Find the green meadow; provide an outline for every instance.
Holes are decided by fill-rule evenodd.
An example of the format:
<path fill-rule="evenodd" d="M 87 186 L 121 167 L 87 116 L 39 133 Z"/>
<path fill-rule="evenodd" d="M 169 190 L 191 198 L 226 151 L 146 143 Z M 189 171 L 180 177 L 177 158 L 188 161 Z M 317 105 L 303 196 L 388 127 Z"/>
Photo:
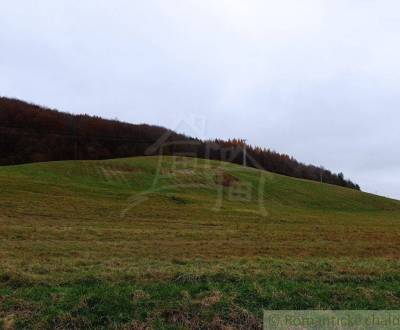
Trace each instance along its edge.
<path fill-rule="evenodd" d="M 291 178 L 228 163 L 180 157 L 139 157 L 101 161 L 65 161 L 0 167 L 0 325 L 6 329 L 256 329 L 262 328 L 262 309 L 400 309 L 400 202 L 336 186 Z"/>

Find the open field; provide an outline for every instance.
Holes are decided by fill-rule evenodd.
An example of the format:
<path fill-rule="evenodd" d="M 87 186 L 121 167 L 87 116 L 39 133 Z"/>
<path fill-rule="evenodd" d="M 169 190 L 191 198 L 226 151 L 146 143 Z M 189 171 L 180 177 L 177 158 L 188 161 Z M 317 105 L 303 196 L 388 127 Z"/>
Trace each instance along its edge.
<path fill-rule="evenodd" d="M 6 328 L 204 328 L 257 328 L 261 326 L 262 309 L 400 309 L 400 202 L 340 187 L 286 177 L 226 163 L 178 157 L 141 157 L 103 161 L 69 161 L 0 167 L 0 320 Z"/>

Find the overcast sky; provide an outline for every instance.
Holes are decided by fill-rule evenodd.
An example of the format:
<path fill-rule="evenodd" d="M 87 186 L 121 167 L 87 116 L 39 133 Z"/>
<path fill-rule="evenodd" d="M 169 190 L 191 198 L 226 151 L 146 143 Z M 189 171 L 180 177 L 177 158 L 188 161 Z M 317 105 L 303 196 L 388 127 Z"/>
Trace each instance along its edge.
<path fill-rule="evenodd" d="M 324 166 L 334 171 L 343 171 L 345 175 L 360 184 L 363 190 L 400 199 L 400 131 L 398 127 L 400 116 L 400 0 L 116 0 L 112 1 L 90 0 L 81 1 L 63 0 L 5 0 L 0 2 L 0 95 L 14 97 L 74 113 L 88 113 L 135 123 L 157 124 L 200 137 L 247 138 L 249 143 L 287 153 L 304 162 Z"/>

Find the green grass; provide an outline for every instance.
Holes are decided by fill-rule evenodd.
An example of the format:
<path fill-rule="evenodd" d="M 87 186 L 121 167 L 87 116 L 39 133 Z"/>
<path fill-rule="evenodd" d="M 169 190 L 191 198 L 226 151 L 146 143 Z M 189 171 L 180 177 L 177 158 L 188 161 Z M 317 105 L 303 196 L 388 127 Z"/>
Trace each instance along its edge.
<path fill-rule="evenodd" d="M 178 157 L 141 157 L 102 161 L 69 161 L 0 167 L 0 327 L 11 328 L 154 328 L 158 329 L 195 328 L 257 328 L 261 327 L 262 309 L 400 309 L 400 202 L 335 186 L 290 178 L 226 163 Z"/>

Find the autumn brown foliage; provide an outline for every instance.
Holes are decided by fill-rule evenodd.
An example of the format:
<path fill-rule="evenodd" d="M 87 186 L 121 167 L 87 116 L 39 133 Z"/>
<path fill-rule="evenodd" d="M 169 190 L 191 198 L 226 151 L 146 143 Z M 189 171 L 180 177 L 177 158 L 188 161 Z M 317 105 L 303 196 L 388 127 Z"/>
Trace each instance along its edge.
<path fill-rule="evenodd" d="M 234 139 L 227 141 L 220 140 L 204 141 L 180 134 L 162 127 L 143 124 L 137 125 L 86 115 L 75 115 L 45 108 L 18 100 L 2 97 L 0 101 L 0 165 L 7 165 L 34 162 L 76 159 L 104 159 L 157 154 L 161 153 L 170 155 L 175 154 L 233 162 L 241 164 L 243 160 L 244 141 Z M 360 189 L 358 185 L 344 178 L 343 174 L 335 174 L 323 168 L 311 165 L 306 165 L 285 154 L 281 154 L 271 150 L 247 145 L 248 166 L 259 167 L 272 172 L 294 177 L 315 180 L 356 189 Z"/>

